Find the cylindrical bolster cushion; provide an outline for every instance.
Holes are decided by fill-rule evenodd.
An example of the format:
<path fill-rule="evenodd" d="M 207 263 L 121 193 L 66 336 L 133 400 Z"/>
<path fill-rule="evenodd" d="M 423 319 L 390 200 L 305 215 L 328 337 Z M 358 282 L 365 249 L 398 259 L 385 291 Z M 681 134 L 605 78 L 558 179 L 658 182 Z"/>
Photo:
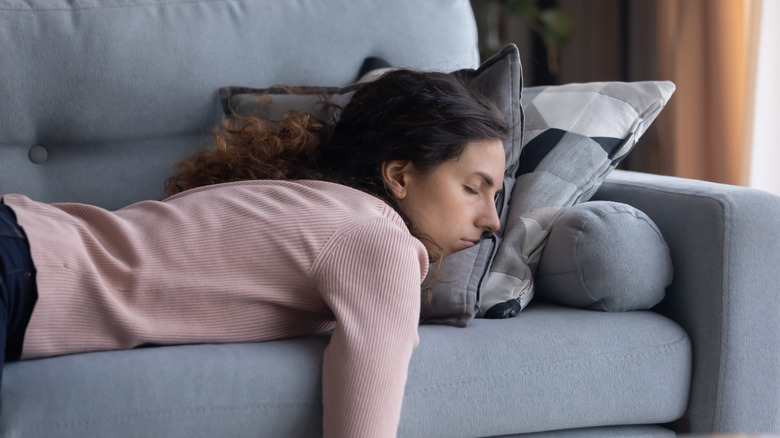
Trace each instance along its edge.
<path fill-rule="evenodd" d="M 536 278 L 536 297 L 574 307 L 606 311 L 625 311 L 651 308 L 663 299 L 666 287 L 671 283 L 673 270 L 669 249 L 659 229 L 645 213 L 629 205 L 604 201 L 593 201 L 572 206 L 558 218 L 552 227 L 538 267 Z"/>

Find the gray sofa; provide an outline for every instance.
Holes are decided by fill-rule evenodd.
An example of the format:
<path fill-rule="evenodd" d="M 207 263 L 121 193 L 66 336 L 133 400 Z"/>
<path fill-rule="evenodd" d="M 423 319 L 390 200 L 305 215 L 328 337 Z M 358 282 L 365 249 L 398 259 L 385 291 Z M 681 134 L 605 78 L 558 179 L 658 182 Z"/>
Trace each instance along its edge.
<path fill-rule="evenodd" d="M 780 273 L 780 198 L 756 190 L 615 170 L 596 194 L 597 199 L 628 203 L 647 213 L 660 228 L 670 248 L 675 276 L 663 302 L 650 311 L 599 312 L 534 301 L 515 318 L 500 320 L 475 319 L 467 328 L 433 325 L 420 326 L 421 344 L 412 357 L 399 432 L 403 437 L 476 437 L 510 435 L 534 437 L 603 436 L 673 436 L 680 431 L 699 433 L 747 432 L 780 433 Z M 479 65 L 474 18 L 467 0 L 0 0 L 0 193 L 23 193 L 37 200 L 86 202 L 114 209 L 142 199 L 159 199 L 169 165 L 199 148 L 222 115 L 217 89 L 229 85 L 264 87 L 279 83 L 303 85 L 344 85 L 354 80 L 366 56 L 379 56 L 398 66 L 446 71 Z M 0 435 L 7 437 L 153 437 L 316 437 L 321 431 L 320 366 L 327 335 L 258 344 L 173 346 L 67 356 L 4 365 Z"/>

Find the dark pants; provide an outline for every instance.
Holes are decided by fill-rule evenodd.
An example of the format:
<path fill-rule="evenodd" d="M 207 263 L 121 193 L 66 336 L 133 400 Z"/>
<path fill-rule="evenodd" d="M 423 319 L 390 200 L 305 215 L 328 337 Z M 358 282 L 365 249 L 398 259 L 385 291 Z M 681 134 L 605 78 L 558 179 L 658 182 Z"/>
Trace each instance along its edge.
<path fill-rule="evenodd" d="M 32 260 L 29 246 L 25 233 L 18 224 L 12 210 L 0 202 L 0 383 L 2 379 L 2 363 L 17 360 L 21 357 L 24 334 L 37 298 L 36 279 L 36 273 Z"/>

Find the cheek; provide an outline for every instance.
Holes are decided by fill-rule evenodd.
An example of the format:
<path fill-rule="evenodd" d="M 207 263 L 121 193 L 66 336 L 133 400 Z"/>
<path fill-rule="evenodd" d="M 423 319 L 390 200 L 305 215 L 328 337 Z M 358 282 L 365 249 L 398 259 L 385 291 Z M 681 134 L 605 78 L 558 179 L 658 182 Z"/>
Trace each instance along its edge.
<path fill-rule="evenodd" d="M 423 219 L 425 226 L 430 228 L 428 233 L 438 235 L 444 237 L 450 234 L 458 234 L 463 231 L 464 224 L 470 220 L 471 208 L 466 199 L 458 193 L 441 193 L 438 197 L 429 199 L 426 205 L 425 217 Z"/>
<path fill-rule="evenodd" d="M 423 184 L 417 185 L 407 193 L 407 197 L 398 203 L 399 205 L 417 230 L 436 240 L 445 239 L 450 234 L 458 234 L 463 222 L 468 220 L 472 207 L 473 199 L 467 196 L 458 178 L 436 175 L 439 177 L 426 180 Z"/>
<path fill-rule="evenodd" d="M 440 199 L 434 196 L 423 196 L 421 193 L 416 196 L 410 196 L 398 203 L 400 208 L 406 215 L 415 229 L 433 238 L 435 234 L 443 228 L 446 228 L 445 223 L 450 220 L 452 213 L 443 208 L 441 204 Z"/>
<path fill-rule="evenodd" d="M 445 187 L 430 193 L 422 207 L 426 209 L 426 216 L 435 220 L 452 221 L 458 218 L 464 212 L 465 202 L 464 195 L 459 192 L 463 189 L 458 186 L 454 187 Z"/>

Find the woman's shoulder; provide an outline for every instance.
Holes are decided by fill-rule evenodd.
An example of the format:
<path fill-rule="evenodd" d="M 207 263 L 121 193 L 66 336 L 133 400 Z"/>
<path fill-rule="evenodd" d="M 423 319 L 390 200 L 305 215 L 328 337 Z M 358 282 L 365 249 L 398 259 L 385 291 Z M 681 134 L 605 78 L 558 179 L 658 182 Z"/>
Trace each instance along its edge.
<path fill-rule="evenodd" d="M 303 195 L 309 195 L 313 193 L 328 193 L 337 194 L 347 197 L 379 199 L 368 194 L 344 185 L 325 181 L 313 180 L 243 180 L 202 186 L 190 189 L 173 195 L 163 201 L 171 201 L 204 193 L 209 193 L 215 196 L 224 196 L 231 193 L 250 192 L 273 194 L 275 192 L 299 193 Z"/>
<path fill-rule="evenodd" d="M 392 272 L 393 277 L 402 277 L 406 274 L 416 277 L 418 282 L 424 278 L 429 267 L 428 254 L 424 244 L 410 233 L 402 218 L 391 207 L 387 206 L 381 215 L 354 215 L 351 221 L 342 223 L 329 238 L 313 267 L 313 272 L 318 272 L 323 266 L 361 266 L 374 272 Z"/>
<path fill-rule="evenodd" d="M 211 205 L 222 202 L 227 203 L 244 203 L 268 208 L 278 207 L 290 214 L 316 214 L 321 216 L 324 222 L 328 217 L 344 223 L 371 217 L 384 217 L 397 224 L 405 226 L 403 220 L 392 208 L 379 198 L 342 184 L 316 180 L 251 180 L 217 184 L 195 188 L 169 197 L 164 202 L 179 203 L 207 203 Z"/>

